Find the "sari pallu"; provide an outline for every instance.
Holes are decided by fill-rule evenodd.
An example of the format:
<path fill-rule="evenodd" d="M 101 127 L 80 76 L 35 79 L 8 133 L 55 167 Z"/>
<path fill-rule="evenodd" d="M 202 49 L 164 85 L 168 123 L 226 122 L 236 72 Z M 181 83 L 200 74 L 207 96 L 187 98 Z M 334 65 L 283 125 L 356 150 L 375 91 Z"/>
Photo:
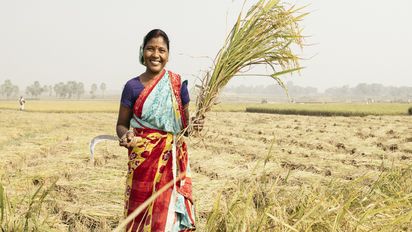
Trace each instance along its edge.
<path fill-rule="evenodd" d="M 186 125 L 180 95 L 180 77 L 176 74 L 164 71 L 152 81 L 151 85 L 146 86 L 139 96 L 135 103 L 133 111 L 133 117 L 130 122 L 136 136 L 142 137 L 142 141 L 133 149 L 129 151 L 129 157 L 125 199 L 125 216 L 131 213 L 154 193 L 182 173 L 183 177 L 173 186 L 165 191 L 154 201 L 127 226 L 127 231 L 186 231 L 195 229 L 194 210 L 192 196 L 192 186 L 187 148 L 183 138 L 176 142 L 176 136 Z"/>

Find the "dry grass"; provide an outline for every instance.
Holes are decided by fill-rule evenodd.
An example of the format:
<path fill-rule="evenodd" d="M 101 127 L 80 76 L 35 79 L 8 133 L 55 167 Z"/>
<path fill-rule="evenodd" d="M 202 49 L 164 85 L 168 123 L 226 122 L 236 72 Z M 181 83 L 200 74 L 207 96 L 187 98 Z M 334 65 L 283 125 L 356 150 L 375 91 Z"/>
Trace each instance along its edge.
<path fill-rule="evenodd" d="M 89 154 L 88 145 L 91 138 L 96 135 L 114 132 L 116 114 L 96 113 L 92 114 L 88 113 L 76 114 L 22 112 L 16 111 L 2 111 L 1 124 L 6 126 L 1 129 L 0 145 L 1 149 L 0 173 L 1 179 L 10 199 L 23 199 L 25 192 L 30 192 L 35 185 L 51 178 L 58 178 L 54 191 L 50 193 L 50 202 L 46 204 L 49 212 L 58 218 L 58 222 L 53 225 L 59 231 L 65 230 L 86 231 L 101 231 L 100 229 L 109 226 L 106 231 L 110 231 L 110 225 L 116 224 L 121 217 L 123 206 L 123 181 L 127 159 L 123 149 L 111 143 L 101 144 L 98 149 L 99 155 L 96 159 L 96 167 L 89 166 Z"/>
<path fill-rule="evenodd" d="M 246 103 L 220 103 L 213 106 L 211 111 L 216 112 L 244 112 L 248 111 L 252 112 L 257 111 L 278 111 L 281 113 L 287 111 L 292 111 L 293 114 L 299 114 L 303 111 L 316 111 L 329 113 L 340 112 L 352 114 L 375 115 L 402 115 L 407 114 L 411 109 L 410 105 L 399 103 L 375 103 L 371 104 L 349 103 L 327 103 L 323 104 L 319 103 L 303 104 L 277 103 L 266 104 Z M 119 108 L 120 101 L 85 101 L 49 100 L 34 100 L 36 101 L 31 101 L 26 104 L 26 112 L 71 113 L 94 113 L 98 112 L 105 113 L 117 113 Z M 7 110 L 18 110 L 18 105 L 17 101 L 0 101 L 0 109 Z M 189 107 L 192 112 L 196 110 L 194 105 Z"/>
<path fill-rule="evenodd" d="M 412 186 L 410 182 L 412 175 L 412 166 L 401 168 L 396 168 L 383 172 L 377 177 L 365 175 L 349 182 L 335 180 L 324 185 L 303 185 L 292 191 L 288 188 L 288 179 L 280 177 L 273 178 L 265 171 L 265 167 L 261 167 L 255 178 L 240 178 L 233 184 L 221 193 L 216 200 L 212 209 L 207 218 L 206 231 L 213 231 L 355 231 L 372 231 L 376 230 L 391 231 L 408 231 L 412 226 Z"/>
<path fill-rule="evenodd" d="M 46 202 L 46 197 L 53 189 L 55 185 L 55 180 L 48 188 L 44 189 L 45 182 L 37 183 L 37 188 L 29 195 L 27 194 L 23 197 L 19 199 L 14 198 L 10 199 L 1 183 L 0 185 L 0 227 L 1 231 L 50 231 L 55 220 L 55 216 L 50 214 L 46 211 L 45 211 L 43 206 Z"/>
<path fill-rule="evenodd" d="M 318 192 L 324 196 L 325 204 L 332 201 L 325 196 L 337 196 L 325 190 L 337 192 L 345 188 L 341 183 L 358 179 L 365 175 L 371 180 L 376 180 L 383 171 L 388 171 L 391 166 L 397 168 L 409 163 L 412 159 L 412 136 L 410 135 L 412 120 L 411 116 L 323 117 L 295 116 L 223 112 L 212 112 L 208 115 L 203 138 L 193 138 L 188 141 L 194 182 L 194 193 L 198 214 L 198 223 L 199 231 L 206 230 L 206 220 L 213 208 L 214 200 L 222 190 L 221 200 L 229 205 L 242 188 L 254 186 L 273 191 L 282 207 L 297 205 L 304 198 L 297 198 L 295 194 L 299 193 L 313 202 Z M 89 156 L 88 145 L 91 138 L 97 134 L 114 134 L 117 113 L 56 113 L 22 112 L 15 110 L 0 110 L 0 182 L 3 186 L 10 202 L 15 205 L 18 213 L 25 212 L 27 204 L 15 204 L 23 199 L 27 203 L 42 183 L 46 183 L 41 191 L 50 187 L 54 179 L 59 178 L 55 185 L 44 199 L 39 220 L 44 226 L 56 231 L 110 231 L 118 224 L 123 212 L 123 194 L 127 162 L 126 151 L 117 146 L 116 142 L 107 142 L 99 145 L 96 149 L 96 166 L 92 167 L 88 161 Z M 263 171 L 254 169 L 265 159 L 273 139 L 275 141 L 265 168 L 267 183 L 259 181 Z M 291 214 L 280 216 L 271 211 L 270 215 L 280 219 L 292 218 Z M 395 218 L 397 211 L 385 211 L 385 217 Z M 403 186 L 403 180 L 392 174 L 393 182 Z M 376 195 L 371 195 L 370 201 L 376 200 L 376 207 L 382 205 Z M 347 215 L 341 219 L 339 226 L 348 221 Z M 365 222 L 380 223 L 378 217 Z M 282 221 L 291 226 L 295 225 L 296 221 Z M 310 211 L 311 204 L 307 203 L 304 212 Z M 334 214 L 324 216 L 325 220 L 329 220 Z M 300 226 L 307 225 L 305 219 L 300 222 Z M 353 192 L 363 197 L 364 192 Z M 267 222 L 272 221 L 271 216 L 266 217 Z M 355 181 L 352 190 L 358 189 Z M 404 194 L 398 188 L 399 195 Z M 341 198 L 340 204 L 346 199 Z M 315 208 L 314 213 L 320 212 Z"/>
<path fill-rule="evenodd" d="M 103 100 L 99 101 L 85 100 L 26 100 L 25 111 L 32 112 L 44 112 L 65 113 L 94 112 L 111 113 L 118 112 L 119 108 L 120 100 L 117 101 L 113 100 Z M 0 103 L 0 109 L 17 110 L 19 109 L 18 101 L 8 101 L 2 100 Z"/>

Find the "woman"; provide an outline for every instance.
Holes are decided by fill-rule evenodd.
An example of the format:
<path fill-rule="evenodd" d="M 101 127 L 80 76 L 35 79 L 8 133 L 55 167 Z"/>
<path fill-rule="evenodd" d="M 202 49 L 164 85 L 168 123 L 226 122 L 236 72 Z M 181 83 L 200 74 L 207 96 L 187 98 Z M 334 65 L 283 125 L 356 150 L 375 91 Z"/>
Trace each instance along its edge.
<path fill-rule="evenodd" d="M 125 199 L 125 216 L 129 215 L 140 205 L 144 202 L 154 193 L 173 180 L 179 179 L 173 186 L 165 191 L 127 226 L 127 231 L 187 231 L 195 229 L 194 212 L 190 171 L 187 149 L 180 133 L 187 128 L 189 116 L 189 98 L 186 81 L 182 83 L 179 75 L 165 70 L 165 66 L 168 61 L 169 53 L 169 38 L 162 30 L 156 29 L 151 31 L 145 36 L 143 44 L 140 50 L 140 62 L 146 66 L 146 71 L 139 76 L 128 81 L 123 90 L 116 131 L 120 139 L 119 145 L 128 148 L 129 157 Z"/>

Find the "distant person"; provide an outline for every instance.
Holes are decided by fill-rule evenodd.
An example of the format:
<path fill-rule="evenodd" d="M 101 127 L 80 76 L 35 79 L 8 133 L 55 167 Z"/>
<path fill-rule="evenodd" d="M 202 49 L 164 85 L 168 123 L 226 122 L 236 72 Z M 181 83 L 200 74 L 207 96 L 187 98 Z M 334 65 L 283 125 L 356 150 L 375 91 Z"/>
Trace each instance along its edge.
<path fill-rule="evenodd" d="M 20 111 L 24 111 L 25 102 L 26 102 L 24 98 L 23 99 L 23 95 L 22 97 L 21 95 L 19 99 Z"/>

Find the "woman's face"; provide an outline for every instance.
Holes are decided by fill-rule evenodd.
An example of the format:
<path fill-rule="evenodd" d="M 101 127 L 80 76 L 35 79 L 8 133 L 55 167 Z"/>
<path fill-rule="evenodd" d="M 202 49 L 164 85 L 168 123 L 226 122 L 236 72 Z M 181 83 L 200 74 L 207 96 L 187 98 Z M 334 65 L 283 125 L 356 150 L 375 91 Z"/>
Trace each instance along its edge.
<path fill-rule="evenodd" d="M 149 40 L 144 48 L 143 55 L 144 60 L 147 68 L 147 71 L 149 71 L 153 74 L 158 74 L 161 72 L 168 61 L 169 52 L 167 48 L 167 45 L 162 36 L 158 36 L 160 37 L 156 37 Z"/>

